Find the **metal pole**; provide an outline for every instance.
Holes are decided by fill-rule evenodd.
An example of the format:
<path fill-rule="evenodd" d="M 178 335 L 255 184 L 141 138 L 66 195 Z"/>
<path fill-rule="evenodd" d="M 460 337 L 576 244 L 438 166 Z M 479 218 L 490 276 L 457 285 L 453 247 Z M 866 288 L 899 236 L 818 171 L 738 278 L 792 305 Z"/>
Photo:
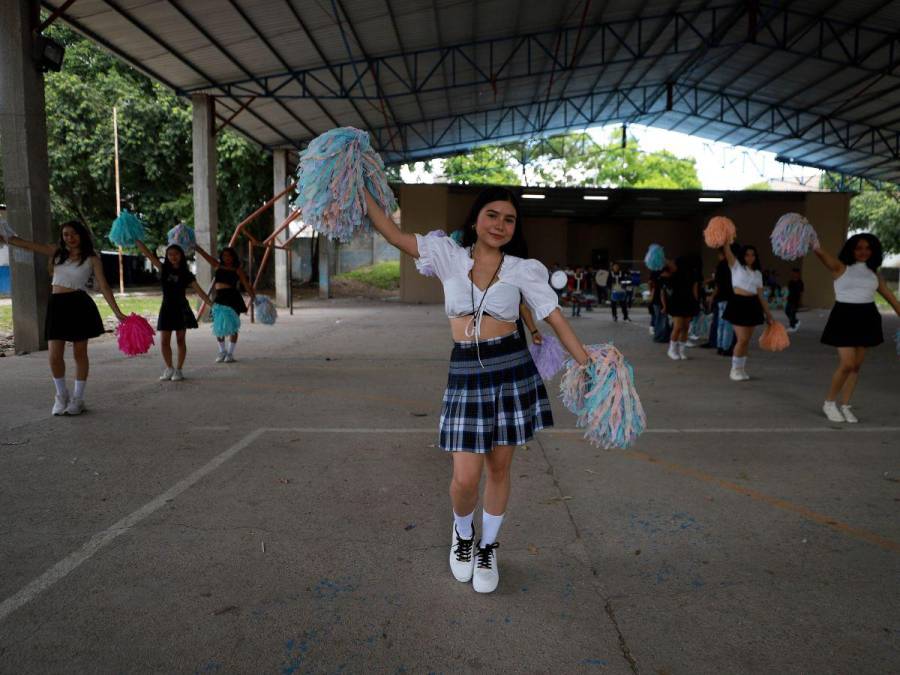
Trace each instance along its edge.
<path fill-rule="evenodd" d="M 117 109 L 114 105 L 113 110 L 114 144 L 114 164 L 115 182 L 116 204 L 116 211 L 117 217 L 121 214 L 119 156 L 117 120 Z M 124 280 L 123 251 L 122 247 L 118 245 L 118 258 L 119 286 L 120 294 L 124 294 Z"/>
<path fill-rule="evenodd" d="M 293 256 L 292 247 L 287 249 L 288 285 L 288 298 L 289 314 L 293 316 L 293 297 L 292 274 L 292 260 Z"/>
<path fill-rule="evenodd" d="M 252 280 L 253 260 L 253 243 L 248 240 L 248 280 Z M 255 323 L 255 307 L 253 302 L 251 300 L 250 307 L 250 317 L 251 323 Z"/>

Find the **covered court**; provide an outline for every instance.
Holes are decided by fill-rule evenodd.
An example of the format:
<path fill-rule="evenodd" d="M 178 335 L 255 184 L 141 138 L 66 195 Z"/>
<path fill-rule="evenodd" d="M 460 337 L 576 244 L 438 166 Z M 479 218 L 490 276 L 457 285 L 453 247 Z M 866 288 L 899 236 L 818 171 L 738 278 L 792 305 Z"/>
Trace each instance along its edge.
<path fill-rule="evenodd" d="M 11 267 L 17 351 L 29 354 L 0 359 L 0 672 L 601 672 L 624 673 L 892 672 L 900 659 L 900 485 L 897 357 L 889 344 L 871 351 L 857 396 L 860 425 L 828 425 L 819 408 L 835 355 L 817 341 L 827 314 L 811 309 L 787 353 L 754 353 L 753 381 L 730 383 L 726 360 L 704 349 L 675 364 L 648 337 L 644 312 L 631 324 L 613 324 L 605 310 L 587 314 L 574 325 L 585 344 L 613 340 L 632 362 L 650 427 L 630 451 L 600 451 L 583 442 L 572 417 L 554 397 L 555 427 L 517 451 L 498 591 L 482 597 L 447 574 L 449 461 L 434 445 L 450 342 L 439 304 L 331 299 L 300 301 L 272 327 L 251 324 L 242 334 L 238 364 L 212 364 L 213 341 L 204 328 L 190 333 L 186 381 L 159 383 L 156 354 L 125 360 L 108 337 L 93 344 L 90 409 L 80 418 L 49 418 L 48 378 L 42 333 L 47 267 L 30 256 L 14 256 Z M 225 123 L 273 152 L 273 196 L 285 190 L 296 153 L 318 134 L 342 124 L 367 129 L 388 162 L 404 162 L 611 122 L 659 126 L 778 153 L 785 159 L 871 182 L 900 180 L 900 88 L 898 84 L 900 9 L 892 2 L 514 2 L 353 2 L 126 0 L 9 1 L 0 3 L 0 116 L 8 219 L 22 237 L 51 240 L 42 77 L 31 56 L 39 7 L 192 102 L 194 209 L 198 241 L 209 247 L 224 226 L 217 218 L 215 133 Z M 827 194 L 815 207 L 842 233 L 846 197 Z M 286 256 L 273 252 L 279 305 L 289 302 Z M 277 223 L 288 217 L 287 198 L 272 199 Z M 897 317 L 884 315 L 886 337 L 900 328 Z M 328 289 L 328 247 L 323 247 L 322 281 Z"/>

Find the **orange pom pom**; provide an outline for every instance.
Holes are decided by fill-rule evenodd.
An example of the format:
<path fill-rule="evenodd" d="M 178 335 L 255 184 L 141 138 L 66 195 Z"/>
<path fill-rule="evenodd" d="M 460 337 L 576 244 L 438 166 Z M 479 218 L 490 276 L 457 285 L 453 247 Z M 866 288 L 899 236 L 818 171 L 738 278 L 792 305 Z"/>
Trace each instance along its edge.
<path fill-rule="evenodd" d="M 790 339 L 784 326 L 780 322 L 774 321 L 766 327 L 759 339 L 759 345 L 761 349 L 773 352 L 779 352 L 787 349 L 790 345 Z"/>
<path fill-rule="evenodd" d="M 712 248 L 720 248 L 731 243 L 736 237 L 736 228 L 734 223 L 729 218 L 720 216 L 712 217 L 703 233 L 706 245 Z"/>

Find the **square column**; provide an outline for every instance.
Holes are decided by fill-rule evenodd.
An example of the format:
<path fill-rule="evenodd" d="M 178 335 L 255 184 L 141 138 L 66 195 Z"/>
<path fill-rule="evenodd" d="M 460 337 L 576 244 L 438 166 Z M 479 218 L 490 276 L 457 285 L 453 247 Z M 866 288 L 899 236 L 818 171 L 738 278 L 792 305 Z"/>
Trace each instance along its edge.
<path fill-rule="evenodd" d="M 196 94 L 191 96 L 192 110 L 193 189 L 195 235 L 198 244 L 215 256 L 217 251 L 218 217 L 216 176 L 217 178 L 217 155 L 215 129 L 215 101 L 213 97 L 203 94 Z M 213 272 L 207 264 L 199 264 L 197 268 L 197 279 L 201 287 L 208 289 L 212 282 Z"/>
<path fill-rule="evenodd" d="M 276 303 L 278 307 L 287 307 L 289 300 L 289 285 L 291 281 L 291 271 L 288 267 L 288 256 L 285 250 L 277 249 L 273 251 L 275 275 Z M 276 149 L 273 153 L 273 194 L 279 194 L 288 184 L 288 154 L 286 150 Z M 290 214 L 287 195 L 273 203 L 273 228 L 277 229 Z M 277 237 L 276 243 L 287 241 L 290 237 L 290 230 L 286 231 Z"/>
<path fill-rule="evenodd" d="M 32 60 L 32 28 L 38 25 L 39 2 L 27 0 L 3 0 L 0 4 L 0 131 L 8 224 L 23 238 L 42 243 L 52 243 L 46 120 L 43 75 Z M 45 350 L 44 325 L 50 290 L 47 258 L 19 248 L 11 247 L 10 258 L 14 339 L 16 353 Z"/>

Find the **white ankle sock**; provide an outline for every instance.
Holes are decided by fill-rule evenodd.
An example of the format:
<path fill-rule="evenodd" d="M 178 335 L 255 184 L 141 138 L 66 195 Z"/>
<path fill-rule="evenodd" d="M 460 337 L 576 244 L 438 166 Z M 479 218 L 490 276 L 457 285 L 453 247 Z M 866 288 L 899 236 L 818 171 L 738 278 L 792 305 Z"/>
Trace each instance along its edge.
<path fill-rule="evenodd" d="M 739 369 L 745 367 L 747 359 L 747 357 L 742 357 L 732 356 L 732 368 Z"/>
<path fill-rule="evenodd" d="M 53 378 L 53 382 L 56 390 L 57 395 L 64 398 L 68 398 L 68 389 L 67 389 L 65 377 L 60 378 Z"/>
<path fill-rule="evenodd" d="M 73 397 L 77 399 L 83 399 L 84 395 L 84 391 L 86 386 L 86 380 L 75 380 L 74 388 Z"/>
<path fill-rule="evenodd" d="M 235 350 L 236 344 L 236 342 L 228 342 L 227 351 L 228 354 L 233 355 Z"/>
<path fill-rule="evenodd" d="M 474 511 L 466 516 L 460 516 L 454 511 L 453 513 L 456 530 L 459 536 L 464 539 L 471 539 L 474 533 L 473 524 Z"/>
<path fill-rule="evenodd" d="M 504 518 L 505 514 L 497 515 L 492 515 L 483 510 L 482 525 L 482 529 L 481 546 L 484 547 L 489 545 L 495 543 L 498 534 Z"/>
<path fill-rule="evenodd" d="M 220 354 L 222 354 L 226 353 L 225 343 L 224 340 L 220 340 L 217 342 L 218 346 L 218 350 Z"/>

